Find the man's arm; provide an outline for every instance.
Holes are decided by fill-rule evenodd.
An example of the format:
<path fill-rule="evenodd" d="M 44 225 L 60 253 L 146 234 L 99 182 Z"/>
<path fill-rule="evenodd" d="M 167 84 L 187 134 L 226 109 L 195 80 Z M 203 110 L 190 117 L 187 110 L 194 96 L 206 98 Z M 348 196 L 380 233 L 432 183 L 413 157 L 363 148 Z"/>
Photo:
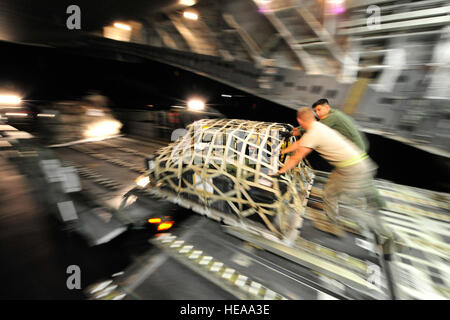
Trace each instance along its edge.
<path fill-rule="evenodd" d="M 292 152 L 297 150 L 300 146 L 299 142 L 301 141 L 299 140 L 293 143 L 288 147 L 282 150 L 281 149 L 281 154 L 284 154 Z"/>
<path fill-rule="evenodd" d="M 289 158 L 285 165 L 277 172 L 277 174 L 281 174 L 292 169 L 293 168 L 305 157 L 313 150 L 310 148 L 305 147 L 301 146 L 297 146 L 297 150 L 295 154 Z"/>

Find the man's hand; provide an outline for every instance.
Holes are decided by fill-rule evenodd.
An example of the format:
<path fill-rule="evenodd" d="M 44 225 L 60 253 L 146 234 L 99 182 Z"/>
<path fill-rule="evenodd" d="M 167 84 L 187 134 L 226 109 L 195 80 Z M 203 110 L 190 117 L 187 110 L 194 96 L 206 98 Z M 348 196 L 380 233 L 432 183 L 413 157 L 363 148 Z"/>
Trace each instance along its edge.
<path fill-rule="evenodd" d="M 296 127 L 292 130 L 291 135 L 294 136 L 299 136 L 301 135 L 300 131 L 298 127 Z"/>
<path fill-rule="evenodd" d="M 280 173 L 278 172 L 274 173 L 268 175 L 271 177 L 276 177 L 280 176 Z"/>
<path fill-rule="evenodd" d="M 283 173 L 292 169 L 305 157 L 312 151 L 312 149 L 298 145 L 295 154 L 289 158 L 285 164 L 278 172 L 279 173 Z M 294 144 L 289 147 L 291 147 L 296 144 L 294 142 Z M 299 142 L 298 140 L 296 143 Z M 287 149 L 283 150 L 284 151 Z"/>

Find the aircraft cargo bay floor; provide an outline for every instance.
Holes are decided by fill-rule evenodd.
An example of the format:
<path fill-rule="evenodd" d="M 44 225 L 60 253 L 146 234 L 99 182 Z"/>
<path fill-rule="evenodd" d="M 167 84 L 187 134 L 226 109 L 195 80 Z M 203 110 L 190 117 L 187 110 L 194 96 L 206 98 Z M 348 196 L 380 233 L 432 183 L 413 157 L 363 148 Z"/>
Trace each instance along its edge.
<path fill-rule="evenodd" d="M 313 272 L 309 269 L 254 246 L 248 242 L 244 242 L 223 232 L 219 224 L 205 217 L 193 215 L 171 234 L 162 234 L 151 241 L 155 246 L 149 254 L 114 280 L 119 289 L 106 295 L 101 291 L 94 294 L 92 298 L 113 298 L 126 293 L 126 299 L 157 299 L 161 298 L 151 289 L 164 282 L 163 299 L 227 299 L 231 297 L 235 299 L 297 299 L 306 300 L 342 298 L 364 299 L 369 297 L 344 286 L 323 275 Z M 212 295 L 206 295 L 201 289 L 212 285 L 216 289 Z M 91 286 L 90 291 L 94 290 L 97 285 Z M 180 285 L 187 289 L 179 290 Z M 167 274 L 168 269 L 175 271 Z"/>

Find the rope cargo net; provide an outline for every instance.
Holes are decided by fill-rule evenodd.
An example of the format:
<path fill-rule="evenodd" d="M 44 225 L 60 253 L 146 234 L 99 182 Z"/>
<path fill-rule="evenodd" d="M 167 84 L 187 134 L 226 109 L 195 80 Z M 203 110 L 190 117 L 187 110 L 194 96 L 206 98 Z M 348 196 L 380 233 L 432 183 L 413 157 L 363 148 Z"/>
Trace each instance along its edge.
<path fill-rule="evenodd" d="M 165 196 L 180 204 L 193 203 L 192 210 L 197 212 L 207 210 L 208 213 L 217 213 L 226 224 L 228 218 L 246 225 L 259 225 L 279 238 L 285 237 L 301 226 L 307 200 L 313 181 L 312 169 L 302 162 L 293 170 L 279 177 L 272 177 L 268 175 L 278 171 L 285 161 L 285 155 L 281 155 L 281 150 L 296 140 L 289 133 L 293 127 L 286 124 L 224 119 L 203 119 L 190 124 L 187 128 L 186 133 L 175 142 L 157 151 L 150 167 L 150 186 L 154 193 Z"/>

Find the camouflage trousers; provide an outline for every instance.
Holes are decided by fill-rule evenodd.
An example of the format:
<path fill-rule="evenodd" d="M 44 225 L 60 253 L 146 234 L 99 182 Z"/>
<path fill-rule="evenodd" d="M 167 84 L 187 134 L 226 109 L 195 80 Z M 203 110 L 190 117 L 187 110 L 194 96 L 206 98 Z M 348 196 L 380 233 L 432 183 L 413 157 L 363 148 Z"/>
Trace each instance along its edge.
<path fill-rule="evenodd" d="M 339 216 L 339 198 L 344 195 L 352 199 L 360 199 L 365 200 L 366 206 L 366 210 L 360 210 L 365 212 L 358 215 L 357 220 L 364 225 L 378 234 L 389 237 L 391 233 L 382 226 L 378 211 L 385 206 L 384 201 L 379 194 L 376 188 L 373 180 L 377 170 L 376 164 L 368 158 L 353 165 L 341 168 L 336 168 L 332 171 L 324 188 L 323 197 L 325 213 L 332 222 L 336 224 Z"/>

